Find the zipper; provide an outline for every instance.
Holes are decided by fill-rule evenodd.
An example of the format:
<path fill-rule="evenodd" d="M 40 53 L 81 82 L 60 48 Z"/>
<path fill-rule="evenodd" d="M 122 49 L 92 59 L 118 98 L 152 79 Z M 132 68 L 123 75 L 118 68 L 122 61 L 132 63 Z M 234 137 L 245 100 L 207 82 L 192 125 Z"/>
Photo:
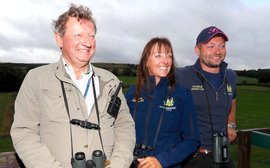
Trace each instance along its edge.
<path fill-rule="evenodd" d="M 216 90 L 215 94 L 216 92 L 216 101 L 220 100 L 219 99 L 218 92 Z"/>
<path fill-rule="evenodd" d="M 224 86 L 225 82 L 226 70 L 225 72 L 221 86 L 216 90 L 212 84 L 205 78 L 203 74 L 202 74 L 193 67 L 194 70 L 200 74 L 207 83 L 209 86 L 210 84 L 210 86 L 215 92 L 215 100 L 218 101 L 219 99 L 218 91 Z"/>
<path fill-rule="evenodd" d="M 192 133 L 193 133 L 194 136 L 195 134 L 195 133 L 193 125 L 192 116 L 192 112 L 190 112 L 189 117 L 190 128 Z"/>

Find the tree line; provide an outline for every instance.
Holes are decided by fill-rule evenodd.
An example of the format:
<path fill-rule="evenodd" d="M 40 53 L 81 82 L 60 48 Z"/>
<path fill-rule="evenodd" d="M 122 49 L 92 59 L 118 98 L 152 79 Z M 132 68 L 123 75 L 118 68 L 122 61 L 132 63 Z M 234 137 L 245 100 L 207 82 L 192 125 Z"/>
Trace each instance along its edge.
<path fill-rule="evenodd" d="M 16 92 L 18 91 L 25 76 L 29 70 L 35 68 L 39 66 L 46 65 L 44 64 L 28 64 L 8 63 L 0 63 L 0 70 L 1 68 L 0 75 L 0 92 Z M 125 64 L 105 63 L 93 63 L 95 66 L 103 68 L 108 70 L 113 73 L 117 76 L 136 76 L 136 73 L 137 65 L 131 64 Z"/>
<path fill-rule="evenodd" d="M 270 83 L 270 69 L 260 69 L 256 70 L 241 70 L 243 71 L 237 70 L 236 72 L 238 76 L 244 76 L 252 78 L 257 78 L 257 82 L 263 84 L 265 84 Z"/>
<path fill-rule="evenodd" d="M 0 63 L 0 92 L 16 92 L 18 91 L 23 80 L 27 72 L 31 69 L 46 64 L 27 64 L 5 63 Z M 137 65 L 133 64 L 126 64 L 104 63 L 93 63 L 95 66 L 103 68 L 108 70 L 115 74 L 117 76 L 136 76 L 136 73 Z M 258 82 L 259 83 L 263 84 L 270 83 L 270 69 L 260 69 L 256 70 L 236 70 L 237 75 L 240 76 L 244 76 L 254 78 L 256 78 Z"/>

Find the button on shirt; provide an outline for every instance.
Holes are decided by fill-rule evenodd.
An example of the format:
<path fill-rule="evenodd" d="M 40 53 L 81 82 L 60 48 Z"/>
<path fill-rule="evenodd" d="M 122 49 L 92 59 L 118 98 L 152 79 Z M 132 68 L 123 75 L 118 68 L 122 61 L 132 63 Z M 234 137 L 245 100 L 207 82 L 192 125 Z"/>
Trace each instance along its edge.
<path fill-rule="evenodd" d="M 100 93 L 99 82 L 99 80 L 97 76 L 92 73 L 94 73 L 92 67 L 90 63 L 89 62 L 89 67 L 87 71 L 81 73 L 81 75 L 79 79 L 76 79 L 75 73 L 74 72 L 73 67 L 67 64 L 63 58 L 63 63 L 64 63 L 67 74 L 69 74 L 72 80 L 76 85 L 84 97 L 85 102 L 87 107 L 88 115 L 89 115 L 94 104 L 94 96 L 92 83 L 93 81 L 94 79 L 95 85 L 96 96 L 98 97 Z M 92 77 L 93 74 L 93 80 L 92 81 Z M 88 85 L 90 86 L 87 86 Z"/>

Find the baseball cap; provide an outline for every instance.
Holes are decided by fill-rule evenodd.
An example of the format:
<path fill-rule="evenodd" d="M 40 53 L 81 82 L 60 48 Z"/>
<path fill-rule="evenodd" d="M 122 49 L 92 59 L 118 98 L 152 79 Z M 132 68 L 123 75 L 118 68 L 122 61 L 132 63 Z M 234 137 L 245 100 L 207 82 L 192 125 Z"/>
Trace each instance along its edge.
<path fill-rule="evenodd" d="M 196 40 L 196 45 L 200 44 L 198 43 L 202 43 L 204 44 L 211 40 L 215 35 L 220 34 L 223 36 L 225 41 L 228 41 L 228 38 L 223 31 L 218 28 L 214 26 L 209 26 L 211 27 L 208 27 L 202 30 L 198 36 Z"/>

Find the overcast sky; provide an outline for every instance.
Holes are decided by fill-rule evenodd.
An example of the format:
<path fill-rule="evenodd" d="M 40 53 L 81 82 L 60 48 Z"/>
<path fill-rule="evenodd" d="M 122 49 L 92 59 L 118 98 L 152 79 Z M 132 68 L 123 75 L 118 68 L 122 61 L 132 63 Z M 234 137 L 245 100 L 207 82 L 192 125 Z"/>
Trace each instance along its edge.
<path fill-rule="evenodd" d="M 0 62 L 37 63 L 49 63 L 57 61 L 61 55 L 54 39 L 51 22 L 68 9 L 71 2 L 86 5 L 91 9 L 96 20 L 97 28 L 97 50 L 92 62 L 132 63 L 137 64 L 144 46 L 152 37 L 159 36 L 169 38 L 173 46 L 177 66 L 182 66 L 193 64 L 197 58 L 194 52 L 195 39 L 201 30 L 206 27 L 213 25 L 217 26 L 226 33 L 229 38 L 227 45 L 227 53 L 226 62 L 228 62 L 230 68 L 237 70 L 247 69 L 270 68 L 270 1 L 268 0 L 157 0 L 68 0 L 7 0 L 0 3 Z"/>

